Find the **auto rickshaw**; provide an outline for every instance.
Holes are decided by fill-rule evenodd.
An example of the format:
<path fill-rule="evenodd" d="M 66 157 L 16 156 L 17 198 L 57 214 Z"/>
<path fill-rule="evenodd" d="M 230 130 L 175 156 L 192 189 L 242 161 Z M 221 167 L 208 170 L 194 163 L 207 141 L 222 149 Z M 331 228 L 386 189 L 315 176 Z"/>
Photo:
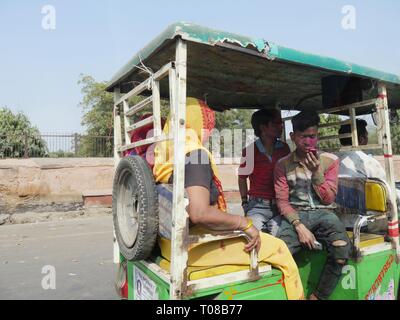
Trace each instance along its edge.
<path fill-rule="evenodd" d="M 339 178 L 338 207 L 337 213 L 345 222 L 354 246 L 352 258 L 342 270 L 343 276 L 330 299 L 397 299 L 399 287 L 399 259 L 400 255 L 398 218 L 390 126 L 392 117 L 400 105 L 400 77 L 395 75 L 339 60 L 293 50 L 267 41 L 215 30 L 192 24 L 180 22 L 173 24 L 140 51 L 111 78 L 106 91 L 114 92 L 114 143 L 115 175 L 113 188 L 114 258 L 119 267 L 117 286 L 122 295 L 130 299 L 206 299 L 229 300 L 254 299 L 287 299 L 280 271 L 268 265 L 259 265 L 256 252 L 250 252 L 248 265 L 217 265 L 208 269 L 188 266 L 188 252 L 193 244 L 207 246 L 209 242 L 236 237 L 246 237 L 243 232 L 214 232 L 199 236 L 190 234 L 184 189 L 185 102 L 187 97 L 206 98 L 209 105 L 217 111 L 236 108 L 243 109 L 278 108 L 291 111 L 314 110 L 321 114 L 339 114 L 341 121 L 322 125 L 333 128 L 349 123 L 352 130 L 351 134 L 321 137 L 320 141 L 351 137 L 353 145 L 340 150 L 382 149 L 385 159 L 387 181 L 343 177 Z M 150 166 L 143 158 L 129 152 L 136 148 L 155 144 L 170 139 L 174 141 L 174 171 L 173 182 L 169 187 L 156 185 Z M 307 296 L 316 285 L 326 256 L 326 252 L 305 250 L 295 256 Z M 168 200 L 172 219 L 171 240 L 166 242 L 171 253 L 170 259 L 163 258 L 157 244 L 159 233 L 158 213 Z M 371 113 L 378 127 L 378 144 L 364 146 L 358 144 L 356 118 Z M 162 132 L 161 100 L 167 101 L 173 134 L 166 136 Z M 152 135 L 132 142 L 131 134 L 134 130 L 149 125 L 153 128 Z M 368 232 L 368 224 L 384 219 L 387 226 L 382 233 Z M 142 110 L 150 110 L 150 114 L 145 117 L 138 116 Z"/>

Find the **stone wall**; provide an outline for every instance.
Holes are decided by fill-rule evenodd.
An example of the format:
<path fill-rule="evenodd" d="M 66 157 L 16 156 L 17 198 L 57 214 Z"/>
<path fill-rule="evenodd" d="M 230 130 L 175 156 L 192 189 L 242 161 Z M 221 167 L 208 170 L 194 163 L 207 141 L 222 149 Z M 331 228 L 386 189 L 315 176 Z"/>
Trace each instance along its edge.
<path fill-rule="evenodd" d="M 48 158 L 34 158 L 30 159 L 12 159 L 0 160 L 0 211 L 10 213 L 42 208 L 41 211 L 47 205 L 58 206 L 60 210 L 67 210 L 82 203 L 82 196 L 86 193 L 97 192 L 110 193 L 112 187 L 113 165 L 113 159 L 107 158 L 85 158 L 81 159 L 69 158 L 52 159 Z"/>
<path fill-rule="evenodd" d="M 57 159 L 41 158 L 34 158 L 30 159 L 12 159 L 0 160 L 0 212 L 14 211 L 21 212 L 30 207 L 39 207 L 43 209 L 45 205 L 59 206 L 61 211 L 66 206 L 77 205 L 83 202 L 83 195 L 111 195 L 114 166 L 113 158 L 61 158 Z M 219 172 L 224 190 L 234 192 L 238 190 L 236 173 L 237 165 L 219 165 Z M 400 181 L 400 156 L 395 156 L 395 167 L 396 181 Z M 377 159 L 384 165 L 384 158 L 378 156 Z"/>

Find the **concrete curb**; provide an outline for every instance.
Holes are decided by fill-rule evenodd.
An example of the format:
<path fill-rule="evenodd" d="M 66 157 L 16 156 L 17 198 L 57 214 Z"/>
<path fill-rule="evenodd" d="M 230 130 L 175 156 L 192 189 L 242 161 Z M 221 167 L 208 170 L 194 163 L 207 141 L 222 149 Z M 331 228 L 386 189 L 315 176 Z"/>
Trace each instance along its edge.
<path fill-rule="evenodd" d="M 60 212 L 30 212 L 10 214 L 0 214 L 0 225 L 22 224 L 33 223 L 47 222 L 54 221 L 60 221 L 70 219 L 79 219 L 97 216 L 108 216 L 112 214 L 112 208 L 96 207 L 91 207 L 80 210 Z"/>

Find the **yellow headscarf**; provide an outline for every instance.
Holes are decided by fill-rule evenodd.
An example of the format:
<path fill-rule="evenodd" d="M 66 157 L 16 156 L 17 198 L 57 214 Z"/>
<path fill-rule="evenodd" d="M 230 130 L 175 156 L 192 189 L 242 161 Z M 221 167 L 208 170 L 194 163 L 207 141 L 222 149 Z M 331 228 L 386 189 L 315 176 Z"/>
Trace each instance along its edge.
<path fill-rule="evenodd" d="M 219 210 L 226 211 L 226 202 L 223 195 L 222 186 L 218 177 L 218 170 L 212 155 L 203 145 L 214 127 L 215 123 L 215 112 L 208 107 L 206 103 L 198 99 L 188 97 L 186 101 L 186 126 L 185 149 L 185 155 L 195 150 L 204 150 L 208 155 L 213 174 L 213 180 L 219 190 L 218 203 Z M 156 182 L 161 183 L 167 183 L 173 172 L 173 160 L 174 154 L 173 145 L 173 141 L 169 140 L 158 143 L 155 148 L 155 161 L 153 171 Z M 167 136 L 170 132 L 170 116 L 169 116 L 162 132 Z"/>

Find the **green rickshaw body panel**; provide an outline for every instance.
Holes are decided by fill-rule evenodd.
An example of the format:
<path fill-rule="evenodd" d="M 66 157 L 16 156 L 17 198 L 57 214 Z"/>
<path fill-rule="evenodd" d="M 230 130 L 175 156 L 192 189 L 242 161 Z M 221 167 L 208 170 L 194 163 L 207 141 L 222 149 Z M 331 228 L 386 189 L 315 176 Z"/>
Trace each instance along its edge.
<path fill-rule="evenodd" d="M 154 300 L 169 300 L 169 284 L 168 284 L 144 265 L 138 261 L 133 262 L 129 260 L 127 264 L 128 278 L 128 299 L 131 300 L 145 299 Z M 137 290 L 140 286 L 142 288 Z M 143 291 L 138 293 L 139 290 Z M 146 291 L 145 295 L 142 294 Z"/>
<path fill-rule="evenodd" d="M 335 290 L 329 300 L 393 300 L 397 299 L 399 279 L 399 266 L 394 259 L 396 255 L 395 250 L 386 250 L 365 256 L 357 263 L 350 259 L 348 263 L 342 270 L 342 276 Z M 326 252 L 310 252 L 304 250 L 294 257 L 298 265 L 306 296 L 310 295 L 316 286 L 326 260 Z"/>
<path fill-rule="evenodd" d="M 198 290 L 194 295 L 185 299 L 208 299 L 211 297 L 216 300 L 286 300 L 287 298 L 283 283 L 283 274 L 278 270 L 273 269 L 272 271 L 262 275 L 261 279 L 249 282 L 243 281 L 217 286 L 210 288 Z M 128 274 L 128 300 L 144 299 L 165 300 L 169 300 L 169 285 L 163 280 L 150 270 L 145 267 L 140 261 L 127 262 Z M 143 295 L 144 287 L 147 293 Z"/>
<path fill-rule="evenodd" d="M 359 291 L 358 299 L 363 300 L 394 300 L 398 298 L 399 271 L 399 267 L 395 260 L 396 260 L 396 254 L 394 250 L 389 250 L 387 251 L 378 253 L 371 255 L 365 257 L 365 262 L 360 264 L 357 270 L 357 285 L 359 288 L 358 293 Z"/>
<path fill-rule="evenodd" d="M 281 271 L 273 269 L 271 273 L 267 275 L 263 275 L 261 279 L 254 282 L 246 282 L 224 288 L 224 290 L 214 299 L 219 300 L 287 300 L 287 298 L 283 282 L 283 275 Z"/>
<path fill-rule="evenodd" d="M 364 256 L 358 264 L 352 260 L 342 269 L 342 276 L 335 290 L 329 300 L 393 300 L 397 299 L 399 280 L 399 267 L 395 260 L 395 250 L 387 250 Z M 190 299 L 237 300 L 286 300 L 287 298 L 283 282 L 283 276 L 280 270 L 272 269 L 269 273 L 263 274 L 259 280 L 250 282 L 242 281 L 199 290 L 192 296 L 185 298 Z M 128 299 L 133 300 L 142 299 L 169 300 L 169 285 L 139 261 L 134 262 L 128 262 Z M 316 286 L 326 260 L 326 251 L 312 252 L 304 250 L 294 257 L 298 266 L 306 296 L 310 295 Z"/>

